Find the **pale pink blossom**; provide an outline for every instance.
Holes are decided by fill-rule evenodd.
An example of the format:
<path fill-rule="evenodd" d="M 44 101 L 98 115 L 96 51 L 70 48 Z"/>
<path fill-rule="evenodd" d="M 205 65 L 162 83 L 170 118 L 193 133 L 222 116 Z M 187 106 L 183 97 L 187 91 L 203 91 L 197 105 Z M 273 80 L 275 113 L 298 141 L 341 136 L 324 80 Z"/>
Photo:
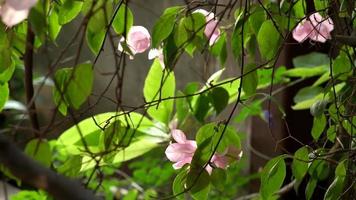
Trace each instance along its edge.
<path fill-rule="evenodd" d="M 127 39 L 125 41 L 125 37 L 121 38 L 118 48 L 119 51 L 124 51 L 124 49 L 121 43 L 125 43 L 128 48 L 129 48 L 130 52 L 125 52 L 130 54 L 130 58 L 133 59 L 133 56 L 138 53 L 142 53 L 146 51 L 150 46 L 151 41 L 151 37 L 148 31 L 145 27 L 141 26 L 132 26 L 129 31 L 127 35 Z"/>
<path fill-rule="evenodd" d="M 293 31 L 293 38 L 300 43 L 304 41 L 308 38 L 314 41 L 325 43 L 327 39 L 331 39 L 331 32 L 334 28 L 334 26 L 333 22 L 330 17 L 329 17 L 325 19 L 318 13 L 314 13 L 307 18 L 309 19 L 305 19 L 299 23 Z"/>
<path fill-rule="evenodd" d="M 174 162 L 173 167 L 175 169 L 179 169 L 186 164 L 190 164 L 197 148 L 197 143 L 193 140 L 187 140 L 185 135 L 182 130 L 177 129 L 173 129 L 171 132 L 172 136 L 176 143 L 171 143 L 167 148 L 165 152 L 166 156 L 170 161 Z M 242 155 L 242 151 L 232 146 L 231 146 L 226 149 L 226 151 L 222 153 L 215 153 L 212 157 L 209 164 L 206 166 L 205 170 L 210 174 L 212 173 L 213 167 L 221 168 L 222 169 L 226 169 L 231 162 L 240 160 Z"/>
<path fill-rule="evenodd" d="M 11 27 L 21 22 L 27 18 L 29 14 L 30 9 L 37 4 L 37 0 L 6 0 L 0 7 L 0 13 L 3 23 L 9 27 Z"/>
<path fill-rule="evenodd" d="M 182 130 L 177 129 L 175 129 L 171 131 L 173 139 L 178 143 L 171 143 L 167 148 L 165 152 L 165 153 L 167 157 L 170 161 L 174 162 L 173 167 L 174 169 L 178 169 L 182 167 L 186 164 L 190 164 L 192 160 L 194 154 L 197 148 L 197 143 L 193 140 L 187 140 L 185 135 Z"/>
<path fill-rule="evenodd" d="M 158 58 L 159 61 L 162 68 L 163 69 L 165 68 L 164 61 L 163 51 L 160 47 L 160 49 L 153 48 L 152 50 L 151 48 L 148 54 L 148 59 L 151 60 L 157 58 Z"/>
<path fill-rule="evenodd" d="M 204 15 L 206 20 L 206 25 L 204 31 L 205 36 L 208 38 L 209 38 L 209 45 L 211 46 L 217 41 L 220 36 L 220 30 L 218 26 L 218 20 L 215 19 L 215 17 L 214 13 L 201 9 L 198 9 L 193 12 L 195 13 L 200 13 Z"/>

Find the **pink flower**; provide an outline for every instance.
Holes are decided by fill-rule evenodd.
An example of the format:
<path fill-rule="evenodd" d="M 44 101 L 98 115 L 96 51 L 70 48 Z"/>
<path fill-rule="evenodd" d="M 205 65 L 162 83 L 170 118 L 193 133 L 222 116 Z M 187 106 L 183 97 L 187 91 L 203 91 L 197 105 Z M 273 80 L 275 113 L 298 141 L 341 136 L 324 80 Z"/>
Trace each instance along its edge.
<path fill-rule="evenodd" d="M 37 1 L 38 0 L 6 0 L 4 4 L 0 6 L 0 13 L 3 23 L 8 26 L 11 27 L 21 22 L 27 18 L 30 10 L 32 7 L 36 5 Z"/>
<path fill-rule="evenodd" d="M 163 51 L 164 50 L 160 49 L 153 48 L 152 50 L 151 48 L 148 54 L 148 59 L 151 60 L 157 58 L 159 59 L 160 64 L 163 70 L 165 67 L 164 62 Z"/>
<path fill-rule="evenodd" d="M 174 162 L 173 167 L 175 169 L 179 169 L 186 164 L 190 164 L 197 148 L 197 143 L 193 140 L 187 140 L 185 134 L 181 130 L 177 129 L 173 129 L 171 133 L 174 139 L 178 143 L 171 143 L 167 148 L 165 152 L 166 156 L 170 161 Z M 242 155 L 242 151 L 230 145 L 223 154 L 216 153 L 214 154 L 209 164 L 205 168 L 209 174 L 211 174 L 214 166 L 215 167 L 223 169 L 226 169 L 231 162 L 240 160 Z"/>
<path fill-rule="evenodd" d="M 318 13 L 314 13 L 307 18 L 309 19 L 305 19 L 297 25 L 297 26 L 293 31 L 293 38 L 300 43 L 304 41 L 308 38 L 314 41 L 325 43 L 327 39 L 331 39 L 331 32 L 334 28 L 333 22 L 330 17 L 323 19 L 321 15 Z"/>
<path fill-rule="evenodd" d="M 177 143 L 171 143 L 167 148 L 165 152 L 165 153 L 167 157 L 170 161 L 174 162 L 173 167 L 174 169 L 178 169 L 182 167 L 186 164 L 190 164 L 192 160 L 194 153 L 197 149 L 197 145 L 195 141 L 193 140 L 187 140 L 185 135 L 182 131 L 178 129 L 175 129 L 171 131 L 172 135 L 172 136 Z"/>
<path fill-rule="evenodd" d="M 204 33 L 207 38 L 209 38 L 209 45 L 211 46 L 216 42 L 220 35 L 220 30 L 218 27 L 218 20 L 214 19 L 215 17 L 214 13 L 210 12 L 210 13 L 207 11 L 202 9 L 198 9 L 193 12 L 195 13 L 199 13 L 203 14 L 206 18 L 206 23 L 207 23 L 205 27 Z"/>
<path fill-rule="evenodd" d="M 130 58 L 133 59 L 133 56 L 138 53 L 142 53 L 147 50 L 150 46 L 151 41 L 151 37 L 148 31 L 145 27 L 141 26 L 132 26 L 128 32 L 126 42 L 125 38 L 121 38 L 118 48 L 119 51 L 124 51 L 124 49 L 121 43 L 125 42 L 127 46 L 128 48 L 131 52 L 125 52 L 130 54 Z"/>

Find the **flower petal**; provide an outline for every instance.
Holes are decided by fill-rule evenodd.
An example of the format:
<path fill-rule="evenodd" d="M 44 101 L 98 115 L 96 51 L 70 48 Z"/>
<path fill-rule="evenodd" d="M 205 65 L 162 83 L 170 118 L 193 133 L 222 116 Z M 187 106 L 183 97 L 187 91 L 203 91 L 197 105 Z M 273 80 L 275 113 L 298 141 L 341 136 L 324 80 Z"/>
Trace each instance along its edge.
<path fill-rule="evenodd" d="M 6 3 L 1 7 L 1 14 L 2 20 L 7 26 L 11 27 L 21 22 L 27 18 L 29 13 L 29 11 L 28 9 L 18 10 L 14 9 L 13 7 Z"/>
<path fill-rule="evenodd" d="M 211 162 L 213 162 L 215 166 L 219 168 L 226 169 L 226 168 L 228 165 L 228 158 L 226 156 L 218 154 L 216 154 L 212 157 Z"/>
<path fill-rule="evenodd" d="M 127 43 L 129 47 L 133 52 L 137 53 L 141 53 L 145 51 L 150 47 L 151 39 L 150 35 L 148 31 L 145 27 L 141 26 L 132 26 L 129 31 L 128 34 L 127 39 Z"/>
<path fill-rule="evenodd" d="M 28 10 L 34 6 L 36 5 L 37 1 L 38 0 L 6 0 L 6 4 L 7 4 L 11 7 L 16 10 Z"/>
<path fill-rule="evenodd" d="M 186 164 L 190 164 L 192 160 L 192 157 L 187 157 L 179 161 L 172 165 L 174 169 L 179 169 L 185 165 Z"/>
<path fill-rule="evenodd" d="M 185 135 L 183 131 L 178 129 L 173 129 L 171 132 L 172 136 L 177 143 L 181 143 L 182 144 L 187 142 L 186 136 Z"/>
<path fill-rule="evenodd" d="M 303 20 L 303 21 L 299 23 L 295 29 L 293 30 L 292 35 L 294 39 L 300 43 L 301 43 L 307 39 L 310 35 L 312 32 L 313 28 L 310 22 L 305 20 Z"/>
<path fill-rule="evenodd" d="M 187 144 L 171 143 L 167 148 L 165 152 L 166 156 L 170 161 L 175 162 L 179 162 L 177 161 L 183 160 L 189 157 L 193 157 L 196 147 L 193 146 L 189 144 Z"/>

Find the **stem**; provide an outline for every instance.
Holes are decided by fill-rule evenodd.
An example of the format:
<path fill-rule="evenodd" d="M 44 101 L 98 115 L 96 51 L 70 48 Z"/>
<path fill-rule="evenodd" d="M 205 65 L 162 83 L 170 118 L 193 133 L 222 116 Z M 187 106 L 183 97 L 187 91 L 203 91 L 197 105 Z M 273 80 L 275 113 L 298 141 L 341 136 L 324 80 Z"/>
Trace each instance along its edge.
<path fill-rule="evenodd" d="M 35 102 L 34 97 L 33 76 L 33 52 L 34 42 L 35 36 L 31 28 L 30 24 L 28 24 L 27 33 L 26 43 L 26 47 L 24 56 L 25 78 L 25 85 L 26 99 L 29 113 L 29 117 L 36 136 L 38 135 L 39 127 Z"/>

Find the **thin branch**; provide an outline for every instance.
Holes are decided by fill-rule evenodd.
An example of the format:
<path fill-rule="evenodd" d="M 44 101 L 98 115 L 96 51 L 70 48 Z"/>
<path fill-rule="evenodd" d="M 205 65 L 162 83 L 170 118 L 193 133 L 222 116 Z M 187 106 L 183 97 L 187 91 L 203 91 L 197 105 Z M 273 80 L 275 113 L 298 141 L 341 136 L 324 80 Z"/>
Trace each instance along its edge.
<path fill-rule="evenodd" d="M 2 135 L 0 135 L 0 163 L 11 171 L 12 174 L 24 182 L 29 185 L 46 191 L 56 199 L 61 200 L 73 199 L 80 200 L 94 200 L 98 199 L 92 192 L 86 189 L 78 182 L 67 178 L 61 175 L 57 174 L 48 168 L 44 167 L 27 156 L 5 137 Z"/>
<path fill-rule="evenodd" d="M 26 47 L 24 56 L 25 78 L 25 83 L 26 99 L 28 108 L 29 116 L 34 131 L 39 131 L 39 124 L 37 116 L 36 106 L 35 101 L 32 101 L 32 100 L 34 96 L 33 77 L 33 52 L 34 42 L 35 36 L 32 30 L 30 25 L 29 24 L 27 30 Z M 35 135 L 38 136 L 38 133 L 35 132 Z"/>

